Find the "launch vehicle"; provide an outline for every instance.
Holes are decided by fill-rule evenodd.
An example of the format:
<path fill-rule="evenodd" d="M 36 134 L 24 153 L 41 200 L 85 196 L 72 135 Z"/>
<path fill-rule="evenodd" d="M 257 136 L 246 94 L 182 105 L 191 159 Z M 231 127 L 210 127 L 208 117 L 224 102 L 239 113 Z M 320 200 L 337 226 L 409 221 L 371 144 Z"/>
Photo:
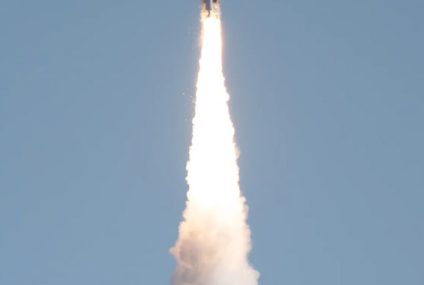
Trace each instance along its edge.
<path fill-rule="evenodd" d="M 219 1 L 217 0 L 202 0 L 202 10 L 206 11 L 208 14 L 208 16 L 210 16 L 212 11 L 216 11 L 218 10 L 217 7 L 219 5 Z"/>

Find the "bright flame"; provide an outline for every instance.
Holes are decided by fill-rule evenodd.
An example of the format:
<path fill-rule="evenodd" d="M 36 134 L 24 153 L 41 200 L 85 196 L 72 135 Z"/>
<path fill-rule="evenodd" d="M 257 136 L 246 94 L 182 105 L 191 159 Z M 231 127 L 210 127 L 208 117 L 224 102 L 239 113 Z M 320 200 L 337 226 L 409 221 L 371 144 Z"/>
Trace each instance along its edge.
<path fill-rule="evenodd" d="M 248 259 L 250 248 L 250 231 L 246 222 L 247 216 L 247 206 L 239 188 L 239 172 L 237 162 L 238 151 L 234 141 L 234 129 L 229 112 L 228 104 L 229 96 L 225 87 L 225 81 L 222 70 L 222 46 L 221 23 L 218 15 L 210 17 L 202 17 L 202 47 L 197 87 L 192 143 L 190 148 L 187 180 L 189 188 L 184 219 L 179 228 L 179 238 L 171 252 L 176 258 L 177 266 L 173 281 L 175 285 L 256 285 L 259 275 L 249 264 Z"/>

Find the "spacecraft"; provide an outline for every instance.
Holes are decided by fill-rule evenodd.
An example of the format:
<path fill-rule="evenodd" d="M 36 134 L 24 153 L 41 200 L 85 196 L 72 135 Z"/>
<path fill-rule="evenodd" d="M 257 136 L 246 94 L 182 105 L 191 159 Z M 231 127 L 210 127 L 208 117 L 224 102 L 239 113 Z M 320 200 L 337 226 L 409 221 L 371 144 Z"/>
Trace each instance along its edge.
<path fill-rule="evenodd" d="M 202 10 L 207 12 L 208 17 L 211 16 L 211 12 L 213 11 L 217 11 L 217 7 L 219 3 L 218 2 L 220 1 L 216 0 L 202 0 Z"/>

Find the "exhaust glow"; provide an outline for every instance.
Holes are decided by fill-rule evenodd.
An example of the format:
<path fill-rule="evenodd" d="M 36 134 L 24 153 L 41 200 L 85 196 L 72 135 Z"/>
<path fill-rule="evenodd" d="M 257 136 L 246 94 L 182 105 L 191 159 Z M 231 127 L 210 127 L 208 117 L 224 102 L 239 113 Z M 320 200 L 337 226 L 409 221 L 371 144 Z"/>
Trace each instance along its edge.
<path fill-rule="evenodd" d="M 245 199 L 241 194 L 239 187 L 239 171 L 237 163 L 238 152 L 234 139 L 235 132 L 230 116 L 228 104 L 229 96 L 225 87 L 225 81 L 222 70 L 222 44 L 221 23 L 218 14 L 209 17 L 202 15 L 202 46 L 195 104 L 195 115 L 193 119 L 193 133 L 187 166 L 188 174 L 186 178 L 189 186 L 187 197 L 186 208 L 183 215 L 184 219 L 179 226 L 179 237 L 175 245 L 170 251 L 176 260 L 176 270 L 173 277 L 173 285 L 254 285 L 258 283 L 259 273 L 252 268 L 248 261 L 248 255 L 251 247 L 250 232 L 247 222 L 247 208 Z"/>

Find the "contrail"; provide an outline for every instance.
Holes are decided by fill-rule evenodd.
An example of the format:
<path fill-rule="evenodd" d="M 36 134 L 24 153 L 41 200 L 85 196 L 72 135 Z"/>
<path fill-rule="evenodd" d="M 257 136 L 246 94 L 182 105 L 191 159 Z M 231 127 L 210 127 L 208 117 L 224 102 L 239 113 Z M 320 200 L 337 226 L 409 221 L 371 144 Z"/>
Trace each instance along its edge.
<path fill-rule="evenodd" d="M 183 214 L 183 220 L 179 227 L 179 237 L 171 251 L 176 260 L 176 268 L 173 278 L 173 285 L 254 285 L 258 284 L 259 273 L 250 266 L 248 256 L 251 248 L 250 231 L 247 221 L 247 207 L 245 198 L 241 194 L 239 186 L 239 171 L 237 163 L 238 151 L 234 139 L 235 132 L 231 119 L 228 105 L 229 95 L 226 90 L 224 76 L 222 70 L 222 44 L 221 23 L 219 15 L 219 7 L 217 1 L 209 2 L 213 9 L 204 2 L 203 14 L 201 19 L 202 31 L 200 67 L 198 77 L 195 104 L 195 114 L 193 120 L 193 133 L 187 166 L 188 173 L 186 178 L 189 188 L 187 195 L 186 209 Z"/>

